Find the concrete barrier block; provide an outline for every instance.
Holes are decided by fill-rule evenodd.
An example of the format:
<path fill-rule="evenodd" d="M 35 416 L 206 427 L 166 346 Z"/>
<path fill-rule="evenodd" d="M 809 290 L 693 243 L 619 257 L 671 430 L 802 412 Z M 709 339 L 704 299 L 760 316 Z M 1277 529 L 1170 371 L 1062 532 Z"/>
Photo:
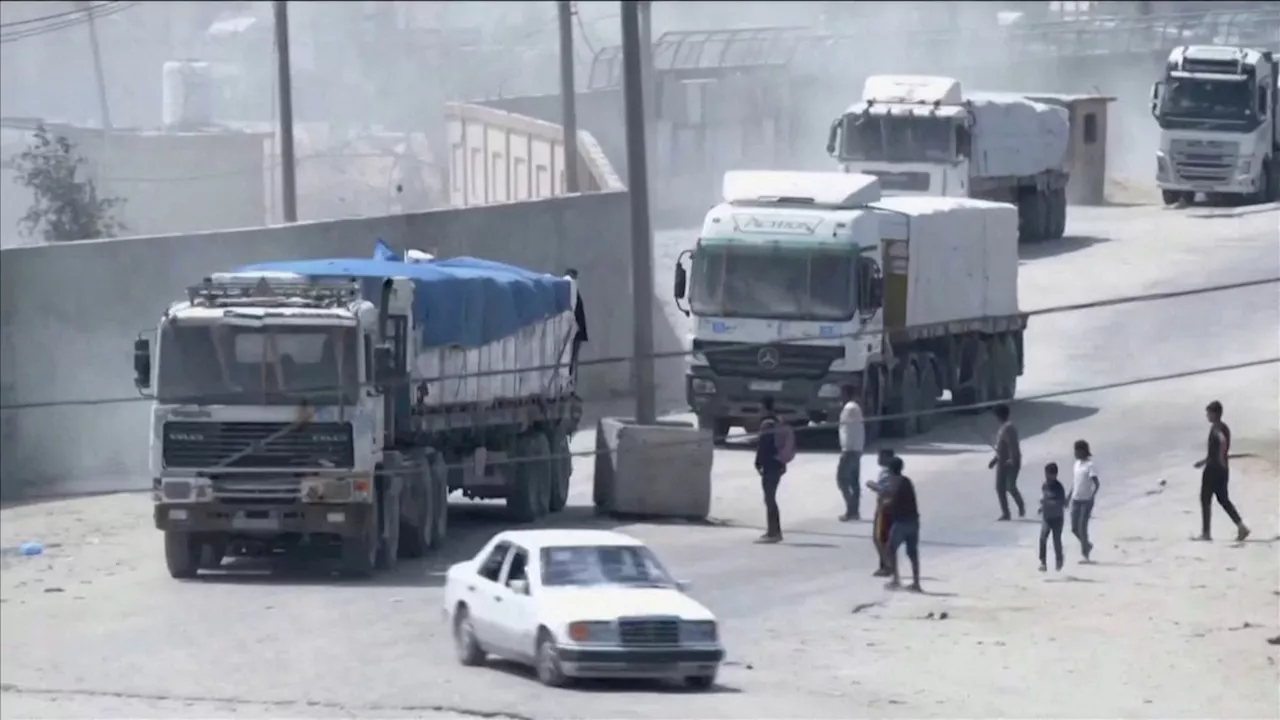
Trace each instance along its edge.
<path fill-rule="evenodd" d="M 596 464 L 594 482 L 594 502 L 598 511 L 612 514 L 702 520 L 709 516 L 711 499 L 711 473 L 715 447 L 711 433 L 689 424 L 665 421 L 652 425 L 640 425 L 629 419 L 605 418 L 598 423 Z"/>

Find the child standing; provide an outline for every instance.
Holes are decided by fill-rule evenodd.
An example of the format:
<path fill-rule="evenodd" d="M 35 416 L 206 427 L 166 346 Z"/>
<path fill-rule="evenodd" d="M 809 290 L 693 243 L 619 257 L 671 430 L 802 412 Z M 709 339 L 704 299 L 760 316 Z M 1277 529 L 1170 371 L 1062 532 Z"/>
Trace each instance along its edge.
<path fill-rule="evenodd" d="M 1044 468 L 1045 478 L 1042 488 L 1042 497 L 1040 503 L 1040 511 L 1042 522 L 1039 544 L 1040 572 L 1047 572 L 1047 540 L 1052 536 L 1056 562 L 1055 570 L 1060 571 L 1064 565 L 1063 549 L 1061 537 L 1063 528 L 1066 504 L 1066 490 L 1058 478 L 1059 469 L 1056 463 L 1050 462 Z"/>

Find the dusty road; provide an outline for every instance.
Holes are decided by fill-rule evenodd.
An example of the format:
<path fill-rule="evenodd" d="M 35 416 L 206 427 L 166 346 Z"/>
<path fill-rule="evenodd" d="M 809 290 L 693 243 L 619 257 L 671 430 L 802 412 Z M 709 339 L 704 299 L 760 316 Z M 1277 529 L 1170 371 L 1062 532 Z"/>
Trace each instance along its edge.
<path fill-rule="evenodd" d="M 936 595 L 906 601 L 888 595 L 869 574 L 873 564 L 865 526 L 838 524 L 833 456 L 815 448 L 796 459 L 783 484 L 781 500 L 787 542 L 772 547 L 751 545 L 762 519 L 749 453 L 733 448 L 717 451 L 713 527 L 631 525 L 623 529 L 647 540 L 721 617 L 731 660 L 715 693 L 695 694 L 632 684 L 549 691 L 515 668 L 464 669 L 454 662 L 439 612 L 441 569 L 470 553 L 497 528 L 484 512 L 459 506 L 449 553 L 365 585 L 320 578 L 237 576 L 181 584 L 168 579 L 145 496 L 118 496 L 35 505 L 5 511 L 0 528 L 3 556 L 0 657 L 5 715 L 28 717 L 294 717 L 502 715 L 521 718 L 676 717 L 845 717 L 863 714 L 976 716 L 989 713 L 1052 715 L 1204 716 L 1161 689 L 1179 675 L 1148 662 L 1149 674 L 1132 673 L 1110 706 L 1089 694 L 1053 690 L 1040 704 L 1022 663 L 1053 661 L 1053 672 L 1085 682 L 1112 665 L 1092 667 L 1080 646 L 1132 658 L 1186 650 L 1185 663 L 1210 673 L 1206 686 L 1236 683 L 1247 690 L 1218 696 L 1214 712 L 1223 717 L 1277 716 L 1275 692 L 1253 691 L 1276 681 L 1275 652 L 1261 638 L 1277 634 L 1276 466 L 1263 463 L 1279 443 L 1277 366 L 1270 366 L 1018 403 L 1014 410 L 1024 436 L 1025 494 L 1035 496 L 1038 466 L 1051 459 L 1065 464 L 1074 439 L 1089 438 L 1107 480 L 1097 511 L 1098 565 L 1071 573 L 1087 581 L 1061 584 L 1062 606 L 1055 611 L 1027 546 L 1038 530 L 1034 523 L 999 523 L 985 444 L 995 426 L 989 418 L 957 418 L 899 448 L 922 495 L 927 583 Z M 1022 307 L 1029 309 L 1113 296 L 1280 275 L 1280 213 L 1275 209 L 1173 211 L 1144 206 L 1073 210 L 1067 240 L 1033 249 L 1021 267 Z M 1027 336 L 1028 370 L 1018 390 L 1025 397 L 1276 356 L 1280 328 L 1280 288 L 1269 287 L 1035 318 Z M 851 614 L 857 605 L 913 615 L 920 611 L 987 614 L 983 632 L 999 634 L 1004 624 L 1035 639 L 1068 608 L 1108 602 L 1115 633 L 1078 633 L 1080 618 L 1063 621 L 1060 654 L 1030 657 L 1026 642 L 1008 640 L 968 657 L 981 671 L 964 678 L 907 676 L 912 653 L 884 654 L 888 646 L 919 648 L 929 673 L 962 673 L 972 665 L 941 666 L 940 651 L 912 629 L 900 643 L 882 611 Z M 1224 402 L 1239 450 L 1260 456 L 1239 492 L 1259 543 L 1190 549 L 1181 544 L 1196 530 L 1194 461 L 1206 431 L 1200 408 L 1214 397 Z M 576 463 L 574 506 L 557 522 L 599 525 L 589 512 L 591 462 Z M 1175 617 L 1204 630 L 1190 645 L 1149 644 L 1160 617 Z M 1165 593 L 1193 598 L 1146 610 L 1128 595 L 1151 573 L 1160 573 Z M 655 276 L 665 298 L 671 260 L 693 240 L 687 231 L 660 237 Z M 1159 569 L 1194 551 L 1203 565 L 1237 568 L 1193 578 Z M 1260 617 L 1221 613 L 1224 592 L 1240 593 Z M 50 546 L 40 558 L 17 558 L 10 549 L 31 538 Z M 664 365 L 664 398 L 679 398 L 679 369 Z M 1242 639 L 1236 665 L 1212 665 L 1226 646 Z M 1167 483 L 1159 505 L 1147 494 L 1162 477 Z M 582 433 L 574 446 L 592 448 L 590 433 Z M 937 628 L 939 643 L 960 641 Z M 1245 620 L 1260 626 L 1227 632 Z"/>

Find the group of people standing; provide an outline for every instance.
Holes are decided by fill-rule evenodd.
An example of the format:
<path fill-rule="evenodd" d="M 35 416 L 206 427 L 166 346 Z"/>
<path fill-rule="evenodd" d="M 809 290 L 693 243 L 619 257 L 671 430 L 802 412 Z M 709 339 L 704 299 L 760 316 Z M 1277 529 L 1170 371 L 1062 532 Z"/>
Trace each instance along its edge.
<path fill-rule="evenodd" d="M 872 537 L 880 561 L 874 576 L 891 578 L 886 587 L 895 589 L 901 586 L 897 557 L 904 545 L 913 572 L 909 590 L 920 592 L 919 557 L 920 514 L 913 482 L 904 474 L 905 462 L 887 447 L 877 452 L 878 477 L 864 484 L 876 497 Z M 1072 474 L 1069 488 L 1060 480 L 1057 462 L 1046 463 L 1040 501 L 1039 571 L 1047 572 L 1047 547 L 1051 538 L 1057 571 L 1064 566 L 1062 534 L 1066 521 L 1079 542 L 1083 562 L 1090 563 L 1094 546 L 1088 529 L 1102 481 L 1089 443 L 1081 438 L 1073 444 Z M 1243 541 L 1250 533 L 1228 496 L 1230 430 L 1222 420 L 1223 406 L 1215 400 L 1205 408 L 1210 427 L 1206 456 L 1194 465 L 1202 471 L 1200 500 L 1203 530 L 1196 540 L 1210 541 L 1211 503 L 1215 497 L 1237 527 L 1237 541 Z M 837 426 L 841 453 L 837 467 L 837 485 L 843 501 L 842 522 L 861 521 L 861 462 L 866 443 L 865 420 L 854 385 L 841 388 L 843 403 Z M 996 521 L 1011 521 L 1010 497 L 1021 519 L 1026 516 L 1026 505 L 1016 485 L 1022 462 L 1019 433 L 1007 404 L 994 406 L 993 412 L 1000 424 L 992 447 L 995 453 L 988 466 L 995 472 L 995 485 L 1000 514 Z M 774 429 L 784 427 L 774 413 L 772 398 L 767 398 L 755 463 L 763 481 L 768 528 L 761 542 L 779 542 L 782 536 L 775 493 L 787 463 L 779 461 L 779 447 L 794 442 L 794 434 L 779 444 Z M 789 460 L 794 448 L 782 455 Z"/>

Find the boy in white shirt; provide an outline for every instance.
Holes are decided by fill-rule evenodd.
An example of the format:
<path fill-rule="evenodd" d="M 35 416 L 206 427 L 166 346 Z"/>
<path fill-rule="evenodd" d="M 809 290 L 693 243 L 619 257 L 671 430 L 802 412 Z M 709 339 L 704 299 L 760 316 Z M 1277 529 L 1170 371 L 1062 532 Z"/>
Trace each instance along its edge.
<path fill-rule="evenodd" d="M 1084 562 L 1090 562 L 1090 556 L 1093 545 L 1089 539 L 1088 527 L 1096 495 L 1101 486 L 1089 445 L 1086 440 L 1077 440 L 1074 444 L 1074 456 L 1073 481 L 1067 500 L 1070 511 L 1071 530 L 1073 535 L 1080 540 Z"/>
<path fill-rule="evenodd" d="M 845 384 L 841 389 L 841 397 L 843 404 L 839 417 L 838 432 L 841 452 L 837 469 L 837 485 L 844 501 L 845 509 L 839 520 L 848 522 L 860 519 L 860 495 L 861 491 L 860 472 L 861 455 L 865 446 L 865 426 L 863 412 L 857 400 L 857 389 L 852 385 Z"/>

